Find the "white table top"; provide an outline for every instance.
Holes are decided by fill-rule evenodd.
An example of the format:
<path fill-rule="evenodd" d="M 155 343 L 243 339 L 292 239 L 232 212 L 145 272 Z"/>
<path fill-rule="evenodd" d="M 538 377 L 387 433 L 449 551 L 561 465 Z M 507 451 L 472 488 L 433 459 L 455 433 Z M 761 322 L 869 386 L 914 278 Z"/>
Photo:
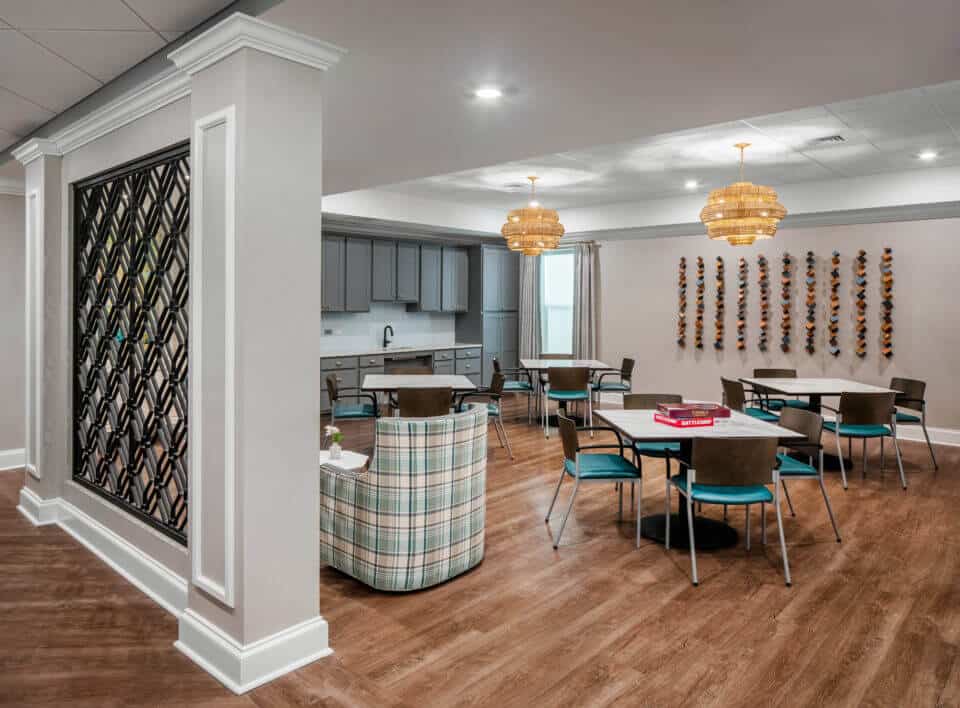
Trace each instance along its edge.
<path fill-rule="evenodd" d="M 741 382 L 755 387 L 778 393 L 789 395 L 805 395 L 838 396 L 845 392 L 856 393 L 889 393 L 891 389 L 844 379 L 828 378 L 741 378 Z"/>
<path fill-rule="evenodd" d="M 554 360 L 546 359 L 520 359 L 520 368 L 532 370 L 543 370 L 551 368 L 587 368 L 595 370 L 602 369 L 610 369 L 609 365 L 603 362 L 597 360 L 559 359 Z"/>
<path fill-rule="evenodd" d="M 679 428 L 654 421 L 654 410 L 601 409 L 592 411 L 594 415 L 632 440 L 682 441 L 698 438 L 728 438 L 765 437 L 782 439 L 799 438 L 804 436 L 791 430 L 752 417 L 732 410 L 729 420 L 718 419 L 713 426 Z"/>
<path fill-rule="evenodd" d="M 401 389 L 420 389 L 449 388 L 456 391 L 471 391 L 476 390 L 476 386 L 465 376 L 461 375 L 408 374 L 367 374 L 363 379 L 361 389 L 365 391 L 395 391 Z"/>
<path fill-rule="evenodd" d="M 342 450 L 340 459 L 334 460 L 331 459 L 329 449 L 319 451 L 318 456 L 321 469 L 325 468 L 332 468 L 337 471 L 353 471 L 362 469 L 366 464 L 369 459 L 367 455 L 348 450 Z"/>

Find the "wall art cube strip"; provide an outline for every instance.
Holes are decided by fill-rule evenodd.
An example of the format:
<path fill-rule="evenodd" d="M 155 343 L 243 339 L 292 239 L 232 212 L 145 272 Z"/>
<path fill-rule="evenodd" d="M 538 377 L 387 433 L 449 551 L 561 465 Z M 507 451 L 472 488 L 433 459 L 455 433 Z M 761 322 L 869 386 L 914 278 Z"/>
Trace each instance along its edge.
<path fill-rule="evenodd" d="M 834 250 L 831 257 L 830 284 L 830 312 L 828 328 L 829 336 L 829 353 L 835 357 L 840 355 L 839 336 L 839 321 L 840 299 L 839 295 L 840 281 L 840 255 L 838 251 Z"/>
<path fill-rule="evenodd" d="M 696 278 L 696 312 L 695 323 L 694 344 L 696 349 L 703 349 L 704 309 L 705 277 L 704 262 L 702 257 L 697 257 Z"/>
<path fill-rule="evenodd" d="M 718 256 L 716 260 L 716 298 L 715 329 L 714 348 L 717 350 L 722 350 L 724 346 L 724 328 L 725 306 L 725 279 L 724 262 L 722 258 Z"/>
<path fill-rule="evenodd" d="M 681 257 L 679 262 L 678 285 L 678 320 L 677 343 L 680 347 L 685 347 L 687 302 L 686 295 L 687 288 L 686 271 L 686 261 L 685 257 Z"/>
<path fill-rule="evenodd" d="M 768 350 L 769 297 L 769 265 L 765 256 L 759 254 L 758 259 L 758 282 L 760 298 L 760 316 L 758 346 L 760 351 L 765 352 Z"/>
<path fill-rule="evenodd" d="M 746 259 L 741 257 L 738 262 L 738 299 L 737 322 L 737 342 L 736 346 L 738 350 L 743 350 L 746 346 L 747 291 L 748 285 L 748 265 Z"/>
<path fill-rule="evenodd" d="M 815 353 L 816 326 L 816 260 L 815 255 L 812 251 L 808 251 L 806 257 L 806 312 L 805 333 L 806 343 L 805 350 L 810 354 Z"/>
<path fill-rule="evenodd" d="M 791 334 L 792 330 L 791 307 L 791 276 L 792 258 L 788 253 L 784 253 L 782 257 L 781 286 L 781 340 L 780 347 L 783 352 L 789 352 L 791 347 Z"/>
<path fill-rule="evenodd" d="M 866 252 L 860 249 L 856 258 L 854 268 L 855 284 L 856 328 L 856 347 L 855 352 L 858 357 L 865 358 L 867 351 L 866 333 L 867 329 L 866 321 L 867 301 L 867 284 L 866 267 L 867 259 Z"/>
<path fill-rule="evenodd" d="M 892 318 L 893 314 L 893 259 L 892 248 L 885 247 L 882 254 L 880 267 L 881 277 L 881 292 L 883 296 L 881 314 L 881 352 L 884 357 L 889 358 L 893 356 L 892 334 L 893 330 Z"/>

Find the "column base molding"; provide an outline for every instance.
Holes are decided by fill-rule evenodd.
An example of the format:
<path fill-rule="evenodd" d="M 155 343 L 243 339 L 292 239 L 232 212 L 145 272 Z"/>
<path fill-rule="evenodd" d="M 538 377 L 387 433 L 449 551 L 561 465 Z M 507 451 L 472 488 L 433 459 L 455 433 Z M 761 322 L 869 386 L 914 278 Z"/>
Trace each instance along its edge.
<path fill-rule="evenodd" d="M 221 631 L 192 610 L 186 609 L 179 617 L 179 639 L 175 644 L 176 648 L 236 694 L 241 694 L 333 653 L 328 643 L 328 624 L 322 617 L 317 616 L 250 644 L 243 645 Z"/>
<path fill-rule="evenodd" d="M 50 499 L 43 499 L 25 486 L 20 492 L 20 502 L 17 509 L 36 526 L 56 524 L 118 573 L 173 615 L 179 617 L 187 606 L 187 581 L 164 566 L 143 553 L 136 547 L 61 497 Z"/>

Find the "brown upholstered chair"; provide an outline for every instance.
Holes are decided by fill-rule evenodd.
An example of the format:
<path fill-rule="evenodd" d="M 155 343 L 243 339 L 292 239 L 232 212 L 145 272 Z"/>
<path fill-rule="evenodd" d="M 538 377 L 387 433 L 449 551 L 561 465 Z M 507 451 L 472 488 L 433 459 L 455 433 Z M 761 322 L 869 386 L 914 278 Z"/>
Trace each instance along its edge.
<path fill-rule="evenodd" d="M 863 441 L 862 452 L 863 459 L 862 476 L 866 475 L 866 444 L 868 439 L 880 438 L 880 463 L 882 472 L 884 464 L 884 438 L 892 437 L 895 450 L 898 468 L 903 489 L 907 487 L 900 450 L 896 437 L 896 424 L 895 391 L 875 393 L 859 393 L 845 392 L 841 394 L 836 422 L 826 422 L 823 427 L 835 434 L 844 489 L 848 487 L 841 447 L 841 437 L 847 437 L 852 449 L 852 440 L 857 437 Z"/>
<path fill-rule="evenodd" d="M 504 378 L 503 393 L 521 393 L 526 395 L 528 399 L 528 423 L 532 422 L 532 403 L 536 396 L 535 390 L 530 372 L 528 370 L 519 368 L 509 369 L 503 369 L 498 358 L 494 357 L 492 361 L 494 372 L 503 374 Z"/>
<path fill-rule="evenodd" d="M 841 537 L 826 490 L 823 475 L 823 451 L 821 441 L 823 422 L 822 416 L 810 411 L 792 408 L 787 408 L 782 411 L 778 424 L 804 436 L 802 440 L 791 440 L 783 445 L 796 455 L 778 453 L 777 457 L 781 483 L 788 506 L 792 515 L 796 516 L 787 486 L 787 480 L 802 479 L 817 479 L 836 538 L 837 542 L 841 542 Z M 797 459 L 798 456 L 807 456 L 807 462 Z"/>
<path fill-rule="evenodd" d="M 486 402 L 488 414 L 488 420 L 493 423 L 501 446 L 506 449 L 512 461 L 514 458 L 502 420 L 502 395 L 504 391 L 505 378 L 503 374 L 495 371 L 491 378 L 491 386 L 462 394 L 458 397 L 457 411 L 462 412 L 466 403 L 472 398 L 481 400 Z"/>
<path fill-rule="evenodd" d="M 721 378 L 723 393 L 723 403 L 732 410 L 736 410 L 761 420 L 774 423 L 778 420 L 777 416 L 761 408 L 747 405 L 745 388 L 742 382 L 725 378 Z"/>
<path fill-rule="evenodd" d="M 558 414 L 558 426 L 563 445 L 564 459 L 557 487 L 545 520 L 548 524 L 564 478 L 570 476 L 574 481 L 574 486 L 562 524 L 553 545 L 558 548 L 565 526 L 570 514 L 581 482 L 604 482 L 617 484 L 619 488 L 619 505 L 618 520 L 622 520 L 623 499 L 622 484 L 641 485 L 641 472 L 625 455 L 626 448 L 619 432 L 610 427 L 597 427 L 590 430 L 603 430 L 613 432 L 618 440 L 618 444 L 579 445 L 578 430 L 574 422 L 565 416 Z M 636 546 L 640 545 L 642 502 L 642 485 L 639 490 L 637 508 Z M 582 450 L 603 449 L 617 449 L 619 453 L 600 453 L 582 454 Z"/>
<path fill-rule="evenodd" d="M 780 411 L 785 407 L 789 407 L 803 409 L 809 409 L 809 402 L 798 398 L 789 399 L 777 398 L 771 398 L 769 394 L 762 391 L 755 391 L 751 390 L 751 393 L 758 396 L 761 402 L 761 406 L 765 409 L 772 411 Z M 755 368 L 753 371 L 753 378 L 773 378 L 777 379 L 786 378 L 797 378 L 797 370 L 786 368 Z"/>
<path fill-rule="evenodd" d="M 889 388 L 898 392 L 895 399 L 896 408 L 905 408 L 912 411 L 917 411 L 920 415 L 897 410 L 896 417 L 897 424 L 919 424 L 925 437 L 934 467 L 938 470 L 938 466 L 926 426 L 925 381 L 895 377 L 891 379 Z"/>
<path fill-rule="evenodd" d="M 451 388 L 431 388 L 429 389 L 399 389 L 397 393 L 400 417 L 421 418 L 443 416 L 450 414 L 452 392 Z"/>
<path fill-rule="evenodd" d="M 766 543 L 765 505 L 773 502 L 776 512 L 786 586 L 792 585 L 782 522 L 779 498 L 780 483 L 777 468 L 777 438 L 695 438 L 692 443 L 691 466 L 678 475 L 667 479 L 665 499 L 666 513 L 666 549 L 670 548 L 670 506 L 671 488 L 675 488 L 685 498 L 693 584 L 698 586 L 694 524 L 694 503 L 747 506 L 746 546 L 750 548 L 750 505 L 761 503 L 761 542 Z M 773 493 L 766 487 L 771 483 L 774 487 Z"/>
<path fill-rule="evenodd" d="M 623 358 L 621 366 L 619 370 L 606 371 L 599 373 L 592 387 L 598 402 L 600 394 L 606 391 L 620 392 L 625 394 L 630 392 L 632 388 L 632 374 L 635 367 L 635 361 L 631 358 Z"/>
<path fill-rule="evenodd" d="M 587 407 L 587 425 L 592 427 L 592 411 L 590 385 L 590 369 L 582 367 L 552 367 L 547 370 L 548 382 L 544 390 L 543 421 L 545 437 L 549 438 L 549 411 L 548 400 L 556 400 L 560 409 L 566 412 L 568 403 L 575 402 L 585 402 Z"/>
<path fill-rule="evenodd" d="M 352 419 L 375 418 L 379 417 L 379 411 L 377 399 L 373 393 L 363 392 L 358 388 L 340 388 L 337 374 L 331 374 L 326 377 L 326 384 L 330 405 L 330 424 L 335 426 L 338 419 Z M 347 402 L 343 399 L 350 399 L 356 401 L 352 403 Z"/>

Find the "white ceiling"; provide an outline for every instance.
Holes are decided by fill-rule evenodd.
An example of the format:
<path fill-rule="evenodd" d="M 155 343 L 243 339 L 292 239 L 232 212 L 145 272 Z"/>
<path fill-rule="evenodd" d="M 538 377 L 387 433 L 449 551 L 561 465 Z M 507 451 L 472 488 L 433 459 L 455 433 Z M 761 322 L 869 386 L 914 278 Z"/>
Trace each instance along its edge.
<path fill-rule="evenodd" d="M 745 179 L 774 186 L 811 181 L 864 176 L 884 172 L 960 164 L 960 81 L 939 85 L 753 118 L 622 143 L 560 153 L 392 185 L 381 189 L 413 196 L 508 209 L 525 200 L 527 175 L 537 175 L 541 201 L 552 207 L 586 206 L 703 193 L 736 179 L 738 154 L 732 146 L 740 141 L 752 143 L 746 154 Z M 939 153 L 935 161 L 925 162 L 916 156 L 927 149 Z M 817 142 L 829 136 L 842 136 L 843 142 Z M 699 186 L 691 191 L 684 184 L 694 179 Z"/>
<path fill-rule="evenodd" d="M 960 2 L 953 0 L 806 0 L 802 2 L 718 0 L 483 0 L 286 0 L 265 12 L 261 18 L 344 46 L 349 52 L 326 77 L 324 115 L 324 192 L 337 193 L 625 141 L 739 119 L 960 79 Z M 509 94 L 493 105 L 471 98 L 471 89 L 487 82 L 505 87 Z"/>
<path fill-rule="evenodd" d="M 76 102 L 229 4 L 231 0 L 0 0 L 0 152 Z"/>

